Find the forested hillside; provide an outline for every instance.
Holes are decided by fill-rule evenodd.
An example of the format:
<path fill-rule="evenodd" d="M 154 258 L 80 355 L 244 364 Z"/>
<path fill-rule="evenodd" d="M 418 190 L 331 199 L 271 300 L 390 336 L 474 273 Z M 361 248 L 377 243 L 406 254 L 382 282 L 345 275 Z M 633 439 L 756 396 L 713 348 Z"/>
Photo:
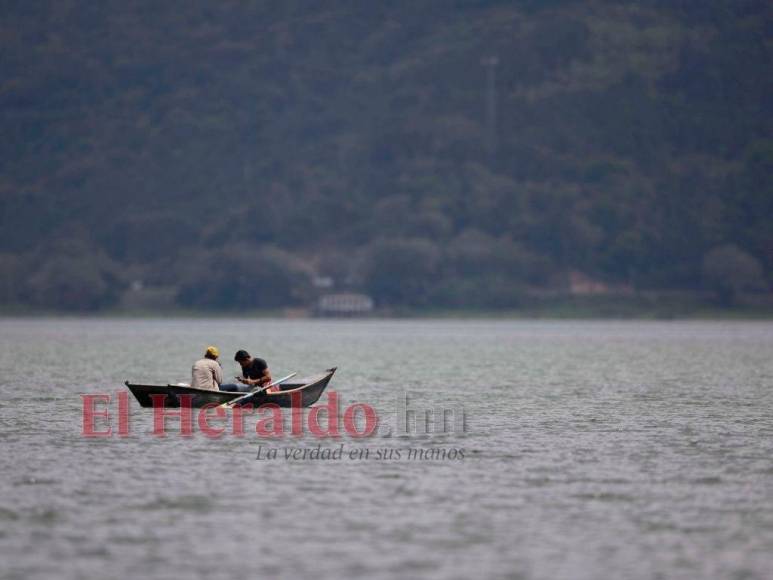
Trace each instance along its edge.
<path fill-rule="evenodd" d="M 735 292 L 768 290 L 773 269 L 773 7 L 764 0 L 660 0 L 647 2 L 442 0 L 377 2 L 285 0 L 281 2 L 84 0 L 0 1 L 0 128 L 0 303 L 71 309 L 96 309 L 116 304 L 129 287 L 170 288 L 178 305 L 207 308 L 271 308 L 309 302 L 314 277 L 332 277 L 335 288 L 369 292 L 380 305 L 514 308 L 530 291 L 563 291 L 571 271 L 611 285 L 636 289 L 713 290 L 729 304 Z"/>

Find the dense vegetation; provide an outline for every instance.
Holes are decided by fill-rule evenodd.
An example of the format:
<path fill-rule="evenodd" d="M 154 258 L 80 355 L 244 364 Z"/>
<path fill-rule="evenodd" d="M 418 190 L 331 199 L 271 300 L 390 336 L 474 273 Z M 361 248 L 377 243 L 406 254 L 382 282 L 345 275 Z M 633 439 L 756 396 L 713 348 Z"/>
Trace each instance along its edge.
<path fill-rule="evenodd" d="M 726 304 L 740 291 L 769 289 L 773 267 L 773 74 L 773 8 L 764 0 L 654 0 L 649 2 L 444 0 L 377 2 L 286 0 L 282 2 L 2 0 L 0 111 L 0 303 L 94 310 L 117 303 L 128 287 L 170 288 L 175 302 L 188 307 L 255 308 L 307 303 L 313 297 L 312 278 L 333 277 L 336 287 L 368 291 L 384 306 L 513 307 L 531 292 L 562 292 L 572 270 L 608 284 L 644 289 L 714 290 Z M 481 59 L 496 55 L 496 133 L 486 124 L 487 70 Z"/>

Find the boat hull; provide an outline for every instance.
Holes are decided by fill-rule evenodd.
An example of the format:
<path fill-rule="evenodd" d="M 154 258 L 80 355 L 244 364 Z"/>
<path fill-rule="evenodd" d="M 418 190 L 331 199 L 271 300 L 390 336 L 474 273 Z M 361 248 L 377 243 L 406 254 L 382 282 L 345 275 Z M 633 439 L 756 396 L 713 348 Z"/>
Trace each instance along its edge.
<path fill-rule="evenodd" d="M 191 406 L 198 408 L 208 405 L 217 405 L 230 402 L 244 395 L 246 393 L 208 390 L 176 385 L 151 385 L 133 384 L 128 382 L 124 383 L 137 400 L 141 407 L 154 407 L 152 394 L 164 396 L 164 408 L 175 408 L 180 407 L 180 396 L 191 396 Z M 315 403 L 321 396 L 337 368 L 332 368 L 322 373 L 291 382 L 279 385 L 280 391 L 271 393 L 263 392 L 240 402 L 241 405 L 251 404 L 255 407 L 270 403 L 286 408 L 291 407 L 295 398 L 299 401 L 300 406 L 307 407 Z"/>

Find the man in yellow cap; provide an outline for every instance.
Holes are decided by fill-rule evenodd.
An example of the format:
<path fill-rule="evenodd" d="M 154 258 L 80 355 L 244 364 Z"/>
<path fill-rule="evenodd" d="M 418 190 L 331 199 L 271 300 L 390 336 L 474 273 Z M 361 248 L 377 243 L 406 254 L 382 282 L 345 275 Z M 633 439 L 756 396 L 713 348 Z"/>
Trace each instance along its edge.
<path fill-rule="evenodd" d="M 223 381 L 222 369 L 218 361 L 219 353 L 219 349 L 214 346 L 209 346 L 206 350 L 205 354 L 203 358 L 195 362 L 192 368 L 192 374 L 191 387 L 195 388 L 211 390 L 218 390 Z"/>

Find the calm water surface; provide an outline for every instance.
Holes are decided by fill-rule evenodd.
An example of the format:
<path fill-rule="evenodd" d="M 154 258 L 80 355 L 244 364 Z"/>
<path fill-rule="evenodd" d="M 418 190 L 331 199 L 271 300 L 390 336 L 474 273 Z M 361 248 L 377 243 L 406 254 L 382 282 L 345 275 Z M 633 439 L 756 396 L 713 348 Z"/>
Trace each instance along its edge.
<path fill-rule="evenodd" d="M 689 322 L 367 321 L 108 320 L 0 320 L 0 578 L 36 579 L 313 577 L 593 579 L 604 578 L 769 578 L 773 565 L 773 323 Z M 412 406 L 465 407 L 468 432 L 429 437 L 324 440 L 326 447 L 417 449 L 464 449 L 462 461 L 256 461 L 257 448 L 314 447 L 320 442 L 310 435 L 266 442 L 250 432 L 244 438 L 152 437 L 152 414 L 132 403 L 132 437 L 88 440 L 81 436 L 81 393 L 119 393 L 123 382 L 187 382 L 191 364 L 209 343 L 222 348 L 227 375 L 237 374 L 231 353 L 241 347 L 267 358 L 276 376 L 340 367 L 331 385 L 344 400 L 369 402 L 383 418 L 395 411 L 397 394 L 410 391 Z"/>

